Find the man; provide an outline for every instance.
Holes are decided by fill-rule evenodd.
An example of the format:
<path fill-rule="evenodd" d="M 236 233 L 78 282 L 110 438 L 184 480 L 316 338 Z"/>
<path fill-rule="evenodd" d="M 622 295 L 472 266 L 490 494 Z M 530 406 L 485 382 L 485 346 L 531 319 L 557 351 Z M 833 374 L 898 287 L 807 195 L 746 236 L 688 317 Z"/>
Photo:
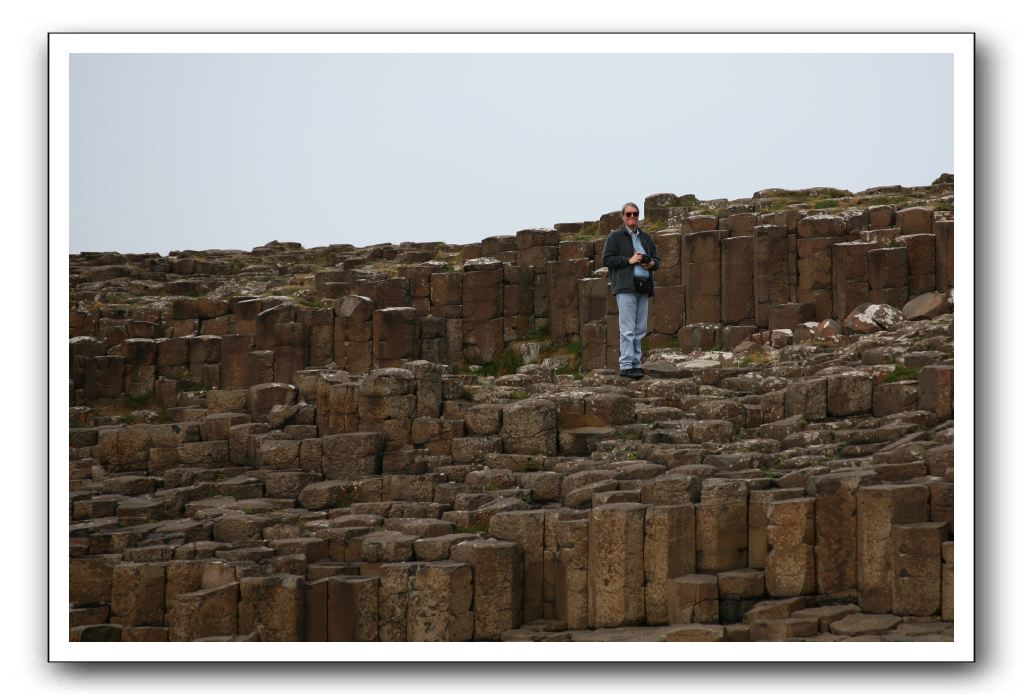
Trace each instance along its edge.
<path fill-rule="evenodd" d="M 638 380 L 645 376 L 641 368 L 642 354 L 641 342 L 647 331 L 649 300 L 653 293 L 653 273 L 659 266 L 659 260 L 653 239 L 638 227 L 639 209 L 637 205 L 631 202 L 623 205 L 622 212 L 624 227 L 611 231 L 604 245 L 602 263 L 610 272 L 612 290 L 618 304 L 620 342 L 619 375 Z"/>

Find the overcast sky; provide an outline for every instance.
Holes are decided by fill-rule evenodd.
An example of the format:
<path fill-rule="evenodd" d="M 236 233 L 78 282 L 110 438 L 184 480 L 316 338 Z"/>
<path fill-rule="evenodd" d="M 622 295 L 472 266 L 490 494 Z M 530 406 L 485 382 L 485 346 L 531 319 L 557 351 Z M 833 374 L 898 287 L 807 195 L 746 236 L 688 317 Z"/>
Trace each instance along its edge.
<path fill-rule="evenodd" d="M 459 244 L 555 223 L 589 220 L 656 192 L 695 193 L 700 199 L 748 197 L 759 188 L 833 186 L 854 191 L 883 184 L 924 185 L 953 168 L 952 55 L 763 54 L 555 54 L 333 54 L 329 55 L 75 54 L 71 56 L 70 251 L 167 252 L 174 249 L 251 248 L 273 240 L 301 242 L 305 246 L 436 240 Z"/>

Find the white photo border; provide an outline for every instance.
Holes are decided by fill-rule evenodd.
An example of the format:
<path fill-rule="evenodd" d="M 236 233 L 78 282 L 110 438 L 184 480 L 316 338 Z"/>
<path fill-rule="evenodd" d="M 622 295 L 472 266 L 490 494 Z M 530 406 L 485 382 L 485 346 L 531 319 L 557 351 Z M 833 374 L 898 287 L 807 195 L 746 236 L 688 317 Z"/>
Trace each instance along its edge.
<path fill-rule="evenodd" d="M 968 33 L 549 33 L 53 33 L 49 35 L 49 338 L 49 657 L 50 661 L 151 662 L 283 662 L 344 661 L 457 662 L 494 661 L 579 662 L 970 662 L 975 660 L 974 453 L 974 98 L 974 34 Z M 954 55 L 954 172 L 956 176 L 957 238 L 954 255 L 958 325 L 954 351 L 962 368 L 955 372 L 956 411 L 956 551 L 955 638 L 954 642 L 818 643 L 486 643 L 347 643 L 89 643 L 68 641 L 68 480 L 66 462 L 59 454 L 68 445 L 66 416 L 69 399 L 66 377 L 68 253 L 70 246 L 69 200 L 70 56 L 77 53 L 468 53 L 766 53 L 817 54 L 940 53 Z M 607 41 L 610 34 L 627 40 Z"/>

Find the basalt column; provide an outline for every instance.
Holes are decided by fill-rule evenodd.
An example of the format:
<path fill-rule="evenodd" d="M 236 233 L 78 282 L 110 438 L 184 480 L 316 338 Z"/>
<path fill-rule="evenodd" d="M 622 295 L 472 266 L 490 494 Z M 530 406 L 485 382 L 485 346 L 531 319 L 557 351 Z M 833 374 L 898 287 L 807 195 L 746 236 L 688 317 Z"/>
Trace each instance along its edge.
<path fill-rule="evenodd" d="M 799 220 L 797 227 L 797 263 L 798 273 L 797 302 L 814 304 L 816 319 L 820 320 L 833 316 L 832 285 L 832 246 L 842 241 L 846 230 L 845 219 L 826 215 L 814 215 Z"/>
<path fill-rule="evenodd" d="M 577 291 L 578 280 L 590 274 L 590 261 L 586 259 L 549 262 L 547 268 L 549 307 L 549 321 L 548 325 L 551 339 L 558 341 L 570 341 L 580 334 L 579 316 L 579 303 Z"/>
<path fill-rule="evenodd" d="M 615 503 L 596 507 L 590 512 L 588 545 L 589 549 L 589 610 L 590 626 L 595 628 L 642 624 L 645 615 L 644 594 L 644 545 L 646 505 L 635 503 Z"/>
<path fill-rule="evenodd" d="M 767 328 L 770 307 L 786 303 L 789 295 L 788 286 L 788 245 L 786 228 L 776 225 L 759 225 L 754 228 L 754 259 L 753 276 L 755 303 L 755 324 L 761 328 Z"/>
<path fill-rule="evenodd" d="M 858 488 L 857 497 L 857 563 L 859 604 L 865 612 L 880 613 L 891 613 L 893 602 L 893 579 L 892 563 L 894 526 L 927 522 L 928 490 L 924 485 L 907 485 L 885 484 Z"/>
<path fill-rule="evenodd" d="M 334 338 L 334 359 L 338 366 L 351 373 L 364 373 L 369 371 L 372 365 L 372 347 L 374 303 L 368 297 L 348 294 L 335 309 Z"/>
<path fill-rule="evenodd" d="M 752 234 L 727 238 L 721 241 L 721 322 L 728 324 L 738 324 L 751 323 L 754 319 L 754 259 L 755 241 Z"/>
<path fill-rule="evenodd" d="M 832 248 L 833 256 L 832 274 L 834 309 L 834 316 L 842 320 L 855 308 L 869 299 L 869 286 L 867 270 L 867 253 L 881 246 L 875 242 L 844 242 L 835 244 Z"/>
<path fill-rule="evenodd" d="M 721 315 L 721 261 L 720 232 L 712 230 L 688 234 L 685 238 L 686 255 L 688 260 L 686 268 L 686 318 L 688 323 L 718 323 Z"/>
<path fill-rule="evenodd" d="M 503 266 L 499 260 L 483 258 L 467 262 L 464 267 L 463 280 L 463 313 L 462 336 L 464 354 L 469 363 L 481 365 L 491 363 L 504 347 L 503 288 Z"/>

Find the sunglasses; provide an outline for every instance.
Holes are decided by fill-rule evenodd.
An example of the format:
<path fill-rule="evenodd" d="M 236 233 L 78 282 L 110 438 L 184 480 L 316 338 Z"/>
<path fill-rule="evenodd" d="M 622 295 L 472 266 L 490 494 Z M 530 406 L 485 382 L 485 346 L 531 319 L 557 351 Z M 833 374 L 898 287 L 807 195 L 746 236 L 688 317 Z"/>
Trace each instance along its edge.
<path fill-rule="evenodd" d="M 637 217 L 639 216 L 639 212 L 626 212 L 625 214 L 624 212 L 624 217 L 629 218 L 633 217 Z"/>

